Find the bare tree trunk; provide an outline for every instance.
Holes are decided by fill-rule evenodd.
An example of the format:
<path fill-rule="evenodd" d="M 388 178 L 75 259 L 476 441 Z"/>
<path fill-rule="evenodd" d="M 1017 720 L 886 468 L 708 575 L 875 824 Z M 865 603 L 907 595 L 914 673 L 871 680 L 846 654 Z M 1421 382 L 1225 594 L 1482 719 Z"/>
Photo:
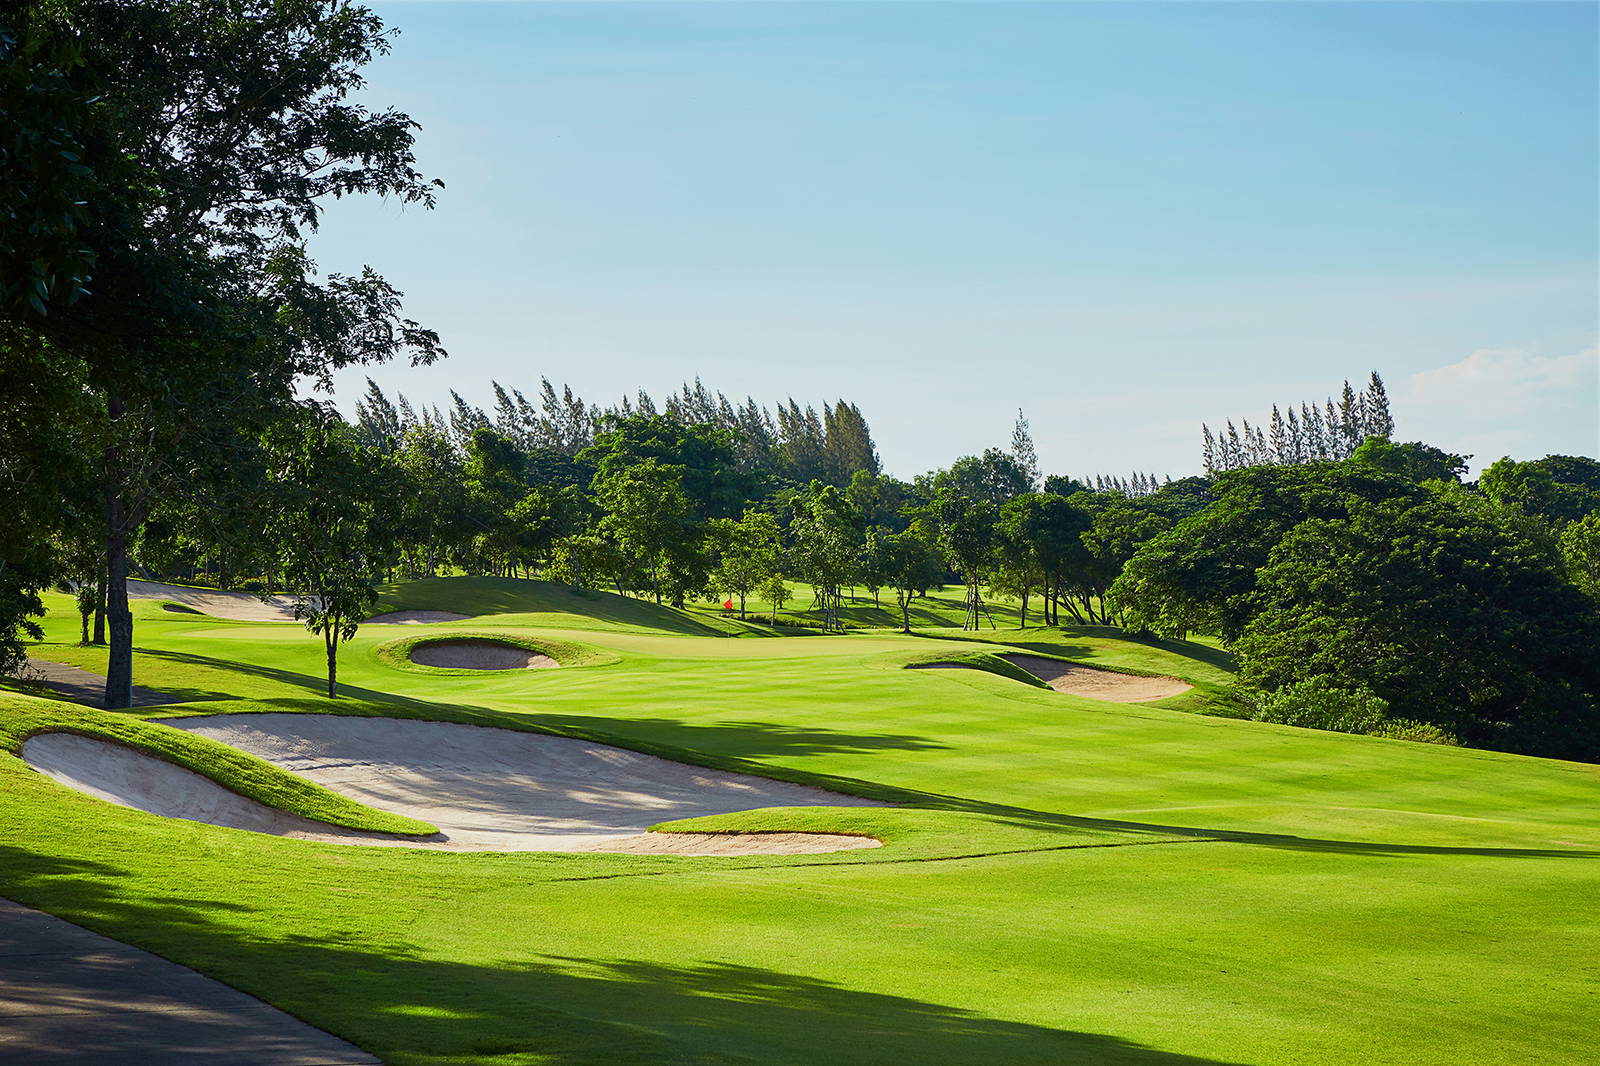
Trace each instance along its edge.
<path fill-rule="evenodd" d="M 122 709 L 131 705 L 132 636 L 133 627 L 127 592 L 127 515 L 122 486 L 121 457 L 117 443 L 113 443 L 107 448 L 104 458 L 103 481 L 107 538 L 107 601 L 106 610 L 109 632 L 109 651 L 104 706 L 108 709 Z M 107 410 L 112 426 L 112 438 L 114 442 L 125 409 L 119 396 L 110 393 L 107 398 Z"/>
<path fill-rule="evenodd" d="M 327 694 L 329 699 L 336 698 L 337 666 L 337 623 L 332 628 L 324 629 L 324 635 L 327 665 Z"/>
<path fill-rule="evenodd" d="M 100 566 L 96 581 L 96 604 L 94 613 L 93 644 L 103 646 L 106 642 L 106 595 L 107 585 L 105 568 L 103 562 Z"/>

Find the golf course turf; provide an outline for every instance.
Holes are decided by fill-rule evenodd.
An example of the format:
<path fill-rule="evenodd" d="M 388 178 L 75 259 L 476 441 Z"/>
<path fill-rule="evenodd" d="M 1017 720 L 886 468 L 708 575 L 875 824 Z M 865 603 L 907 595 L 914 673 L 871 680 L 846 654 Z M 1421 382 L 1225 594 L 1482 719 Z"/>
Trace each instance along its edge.
<path fill-rule="evenodd" d="M 322 699 L 321 642 L 295 623 L 231 621 L 137 602 L 135 682 L 196 702 L 112 714 L 0 691 L 0 894 L 212 975 L 401 1066 L 615 1063 L 1072 1063 L 1141 1066 L 1591 1063 L 1599 1009 L 1600 767 L 1278 726 L 1216 716 L 1230 673 L 1214 646 L 1130 641 L 1109 630 L 984 630 L 976 644 L 949 630 L 909 637 L 886 631 L 789 639 L 735 619 L 529 581 L 441 578 L 389 588 L 379 611 L 444 611 L 472 617 L 407 628 L 367 625 L 340 652 L 341 699 Z M 714 856 L 440 851 L 339 846 L 211 827 L 113 806 L 53 783 L 18 757 L 26 736 L 54 728 L 141 745 L 284 809 L 366 829 L 389 815 L 316 787 L 251 756 L 142 719 L 254 712 L 351 715 L 458 722 L 596 740 L 688 763 L 830 788 L 891 806 L 775 808 L 668 824 L 668 831 L 857 833 L 884 840 L 883 848 L 813 855 Z M 997 669 L 905 670 L 921 663 L 1011 654 L 1060 658 L 1195 686 L 1157 702 L 1110 703 L 1052 691 Z M 441 637 L 503 640 L 555 658 L 562 670 L 447 670 L 410 664 L 413 642 Z M 41 658 L 103 672 L 105 649 L 76 647 L 77 619 L 67 596 L 52 596 Z"/>

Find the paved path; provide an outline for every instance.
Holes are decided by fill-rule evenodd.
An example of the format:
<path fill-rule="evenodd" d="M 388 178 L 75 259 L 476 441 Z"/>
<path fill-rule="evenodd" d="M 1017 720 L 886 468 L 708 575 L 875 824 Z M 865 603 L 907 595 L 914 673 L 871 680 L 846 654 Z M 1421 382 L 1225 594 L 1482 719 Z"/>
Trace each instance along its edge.
<path fill-rule="evenodd" d="M 105 676 L 72 665 L 37 659 L 29 659 L 27 673 L 38 678 L 64 699 L 88 706 L 104 708 Z M 134 686 L 131 693 L 133 707 L 164 705 L 183 701 L 172 695 L 158 690 Z"/>
<path fill-rule="evenodd" d="M 221 1066 L 226 1063 L 266 1066 L 369 1066 L 381 1061 L 260 1001 L 194 971 L 0 897 L 0 1062 L 8 1066 L 55 1066 L 66 1063 L 102 1063 L 123 1066 Z"/>

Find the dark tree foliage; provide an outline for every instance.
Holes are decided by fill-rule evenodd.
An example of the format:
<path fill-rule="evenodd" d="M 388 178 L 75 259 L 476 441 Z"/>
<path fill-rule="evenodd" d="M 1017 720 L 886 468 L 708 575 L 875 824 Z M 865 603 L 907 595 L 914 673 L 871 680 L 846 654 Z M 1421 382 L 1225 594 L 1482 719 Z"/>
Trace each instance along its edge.
<path fill-rule="evenodd" d="M 683 424 L 662 416 L 637 415 L 614 420 L 598 434 L 594 444 L 577 458 L 594 467 L 596 479 L 613 477 L 620 470 L 651 459 L 676 471 L 689 504 L 691 519 L 732 518 L 741 514 L 747 501 L 755 494 L 755 479 L 739 471 L 733 456 L 734 433 L 708 424 Z"/>
<path fill-rule="evenodd" d="M 1245 627 L 1236 644 L 1244 682 L 1269 690 L 1316 678 L 1343 685 L 1361 685 L 1387 701 L 1396 715 L 1439 725 L 1471 745 L 1565 758 L 1600 759 L 1600 658 L 1600 616 L 1594 603 L 1550 567 L 1545 549 L 1480 509 L 1460 507 L 1448 494 L 1428 494 L 1421 497 L 1380 499 L 1354 506 L 1347 517 L 1303 520 L 1275 546 L 1257 577 L 1259 610 Z"/>
<path fill-rule="evenodd" d="M 1108 589 L 1108 597 L 1129 624 L 1173 636 L 1201 630 L 1232 642 L 1265 606 L 1255 577 L 1273 549 L 1295 526 L 1310 518 L 1344 519 L 1365 503 L 1389 499 L 1421 500 L 1426 490 L 1404 479 L 1348 464 L 1326 463 L 1295 466 L 1263 466 L 1222 473 L 1213 481 L 1214 502 L 1143 545 Z"/>

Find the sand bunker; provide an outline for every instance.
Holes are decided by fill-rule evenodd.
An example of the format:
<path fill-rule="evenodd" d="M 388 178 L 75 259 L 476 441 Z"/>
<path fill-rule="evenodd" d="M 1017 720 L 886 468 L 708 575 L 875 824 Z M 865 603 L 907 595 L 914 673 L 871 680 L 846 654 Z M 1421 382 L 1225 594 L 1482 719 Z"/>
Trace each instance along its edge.
<path fill-rule="evenodd" d="M 559 663 L 553 658 L 521 646 L 487 639 L 434 640 L 416 645 L 410 652 L 411 662 L 437 668 L 485 670 L 545 669 L 558 667 Z"/>
<path fill-rule="evenodd" d="M 1015 653 L 1005 653 L 998 656 L 1038 677 L 1055 691 L 1108 702 L 1131 703 L 1157 700 L 1189 690 L 1193 686 L 1178 679 L 1165 676 L 1138 676 L 1035 656 Z M 913 664 L 912 669 L 978 669 L 968 664 L 957 663 Z"/>
<path fill-rule="evenodd" d="M 1163 676 L 1137 676 L 1039 657 L 1020 654 L 1001 654 L 1002 658 L 1037 676 L 1056 691 L 1111 702 L 1140 702 L 1160 699 L 1189 690 L 1193 686 L 1175 678 Z"/>
<path fill-rule="evenodd" d="M 265 602 L 253 593 L 207 589 L 130 579 L 127 583 L 129 597 L 136 598 L 169 600 L 208 615 L 235 620 L 256 621 L 294 621 L 294 601 L 288 597 L 276 596 Z"/>
<path fill-rule="evenodd" d="M 366 623 L 385 624 L 403 624 L 407 625 L 426 624 L 463 620 L 472 616 L 446 611 L 414 610 L 404 610 L 385 613 L 366 619 Z"/>
<path fill-rule="evenodd" d="M 692 766 L 602 744 L 494 728 L 394 719 L 270 713 L 168 719 L 165 724 L 238 747 L 366 804 L 435 824 L 442 832 L 433 838 L 405 838 L 343 830 L 287 815 L 239 797 L 203 777 L 118 744 L 62 734 L 43 734 L 24 743 L 24 759 L 60 782 L 120 804 L 165 815 L 279 835 L 341 843 L 486 851 L 607 851 L 715 855 L 827 852 L 880 845 L 874 838 L 830 834 L 649 834 L 648 827 L 661 821 L 773 807 L 804 806 L 882 806 L 878 802 L 753 776 Z"/>

